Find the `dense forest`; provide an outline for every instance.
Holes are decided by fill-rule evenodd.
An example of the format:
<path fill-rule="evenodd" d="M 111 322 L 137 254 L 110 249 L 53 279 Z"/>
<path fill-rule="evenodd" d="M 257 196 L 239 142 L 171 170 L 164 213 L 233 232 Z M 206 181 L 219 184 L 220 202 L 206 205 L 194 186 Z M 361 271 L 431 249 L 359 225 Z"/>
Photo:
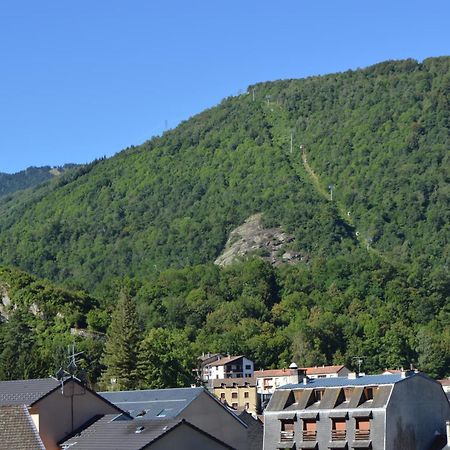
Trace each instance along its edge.
<path fill-rule="evenodd" d="M 60 175 L 66 171 L 75 168 L 76 164 L 67 164 L 60 167 L 52 167 L 48 166 L 38 167 L 30 167 L 14 174 L 0 173 L 0 197 L 33 187 Z"/>
<path fill-rule="evenodd" d="M 113 366 L 120 324 L 128 317 L 130 342 L 135 342 L 136 365 L 125 367 L 131 378 L 124 387 L 189 385 L 196 356 L 204 350 L 247 354 L 259 368 L 285 366 L 294 361 L 299 365 L 345 363 L 354 368 L 354 356 L 364 357 L 363 369 L 369 372 L 412 364 L 434 376 L 450 375 L 449 228 L 449 131 L 450 57 L 423 60 L 388 61 L 365 69 L 306 79 L 261 83 L 249 87 L 247 94 L 232 97 L 140 146 L 128 148 L 113 157 L 76 168 L 48 182 L 0 200 L 0 281 L 4 305 L 0 327 L 0 378 L 47 375 L 63 364 L 67 344 L 74 340 L 84 353 L 82 364 L 91 383 L 105 383 Z M 223 249 L 230 231 L 258 212 L 267 226 L 279 226 L 296 238 L 287 246 L 308 256 L 304 263 L 275 267 L 252 256 L 222 269 L 211 264 Z M 11 266 L 52 281 L 42 281 Z M 14 354 L 13 345 L 25 350 Z M 176 374 L 168 370 L 178 364 Z"/>

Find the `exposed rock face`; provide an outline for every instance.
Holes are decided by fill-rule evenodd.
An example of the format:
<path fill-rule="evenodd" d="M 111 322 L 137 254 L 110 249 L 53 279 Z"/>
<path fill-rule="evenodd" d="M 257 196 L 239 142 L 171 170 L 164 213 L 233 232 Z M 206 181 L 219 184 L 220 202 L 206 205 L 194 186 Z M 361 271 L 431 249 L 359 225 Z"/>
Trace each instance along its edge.
<path fill-rule="evenodd" d="M 1 298 L 0 307 L 0 321 L 4 320 L 8 320 L 9 318 L 8 310 L 10 309 L 11 305 L 11 300 L 6 286 L 2 285 L 4 286 L 0 286 L 0 294 Z"/>
<path fill-rule="evenodd" d="M 243 224 L 235 229 L 231 232 L 223 252 L 214 262 L 218 266 L 226 266 L 231 264 L 238 258 L 249 256 L 257 256 L 269 262 L 274 265 L 279 265 L 285 263 L 293 264 L 302 261 L 306 262 L 309 259 L 307 255 L 292 250 L 287 247 L 294 242 L 294 236 L 285 232 L 280 228 L 264 228 L 261 220 L 262 214 L 255 214 L 247 219 Z"/>

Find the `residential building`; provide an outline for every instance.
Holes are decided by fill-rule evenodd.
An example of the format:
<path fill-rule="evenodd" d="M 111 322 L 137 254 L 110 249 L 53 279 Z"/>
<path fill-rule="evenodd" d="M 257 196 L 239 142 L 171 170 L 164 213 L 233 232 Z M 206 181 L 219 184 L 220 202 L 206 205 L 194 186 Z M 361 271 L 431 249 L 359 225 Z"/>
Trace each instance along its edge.
<path fill-rule="evenodd" d="M 191 424 L 217 439 L 238 450 L 248 450 L 247 426 L 239 417 L 222 404 L 215 396 L 202 387 L 193 388 L 156 389 L 150 390 L 122 391 L 100 392 L 101 396 L 118 407 L 126 411 L 136 419 L 149 420 L 184 419 Z"/>
<path fill-rule="evenodd" d="M 244 410 L 239 414 L 239 418 L 246 424 L 248 428 L 249 446 L 249 450 L 263 450 L 263 433 L 264 427 L 262 422 L 259 417 L 256 417 Z"/>
<path fill-rule="evenodd" d="M 60 382 L 53 378 L 7 381 L 0 381 L 0 406 L 17 406 L 26 408 L 44 445 L 46 450 L 59 450 L 58 442 L 69 435 L 74 431 L 97 415 L 112 414 L 119 414 L 123 412 L 120 408 L 114 405 L 85 386 L 75 377 L 69 377 Z"/>
<path fill-rule="evenodd" d="M 245 378 L 252 377 L 254 373 L 254 367 L 253 362 L 244 356 L 240 355 L 241 356 L 228 356 L 204 363 L 202 367 L 201 374 L 202 381 L 211 386 L 210 380 L 216 379 L 235 378 Z"/>
<path fill-rule="evenodd" d="M 22 404 L 17 406 L 0 406 L 0 448 L 11 450 L 45 450 L 45 448 L 38 431 L 31 417 L 27 407 Z"/>
<path fill-rule="evenodd" d="M 306 367 L 302 369 L 305 371 L 307 377 L 311 379 L 323 378 L 344 377 L 348 376 L 348 374 L 352 372 L 344 365 L 337 365 L 327 366 L 324 365 L 322 366 Z"/>
<path fill-rule="evenodd" d="M 284 386 L 275 391 L 264 413 L 264 450 L 270 450 L 287 448 L 306 449 L 335 449 L 339 448 L 354 449 L 389 450 L 428 450 L 436 440 L 436 433 L 445 436 L 445 423 L 450 417 L 450 405 L 439 383 L 422 373 L 410 372 L 404 372 L 400 374 L 361 376 L 350 374 L 346 377 L 318 378 Z"/>
<path fill-rule="evenodd" d="M 244 410 L 255 415 L 259 413 L 260 408 L 256 385 L 256 380 L 253 378 L 233 378 L 212 380 L 212 386 L 211 391 L 221 402 L 230 406 L 236 410 L 242 411 Z"/>
<path fill-rule="evenodd" d="M 157 450 L 178 449 L 189 450 L 232 450 L 233 448 L 212 436 L 183 419 L 171 419 L 153 420 L 124 418 L 123 416 L 106 415 L 61 444 L 61 449 L 82 450 L 142 450 L 146 449 Z"/>

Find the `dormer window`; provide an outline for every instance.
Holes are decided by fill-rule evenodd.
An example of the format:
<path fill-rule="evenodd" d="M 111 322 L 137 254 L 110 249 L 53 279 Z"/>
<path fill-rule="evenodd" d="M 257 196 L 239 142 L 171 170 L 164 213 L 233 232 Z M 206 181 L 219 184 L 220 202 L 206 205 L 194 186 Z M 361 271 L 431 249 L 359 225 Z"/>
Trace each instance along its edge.
<path fill-rule="evenodd" d="M 366 401 L 371 400 L 373 400 L 374 388 L 372 387 L 365 387 L 364 390 L 364 396 L 366 400 Z"/>
<path fill-rule="evenodd" d="M 316 402 L 316 403 L 321 401 L 324 395 L 325 391 L 324 389 L 317 389 L 313 391 L 313 394 L 314 402 Z"/>

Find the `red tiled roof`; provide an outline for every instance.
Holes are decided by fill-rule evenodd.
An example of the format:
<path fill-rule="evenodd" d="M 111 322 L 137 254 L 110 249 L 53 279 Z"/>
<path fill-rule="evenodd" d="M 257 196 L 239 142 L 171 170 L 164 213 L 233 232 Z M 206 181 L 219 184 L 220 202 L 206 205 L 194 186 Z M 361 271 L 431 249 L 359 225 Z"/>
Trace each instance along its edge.
<path fill-rule="evenodd" d="M 209 364 L 207 365 L 212 366 L 220 366 L 225 365 L 243 357 L 243 355 L 239 355 L 241 356 L 231 356 L 223 358 L 220 359 Z"/>
<path fill-rule="evenodd" d="M 443 386 L 450 386 L 450 378 L 446 378 L 447 379 L 436 380 Z"/>
<path fill-rule="evenodd" d="M 255 371 L 253 375 L 257 378 L 264 377 L 270 377 L 285 376 L 296 375 L 298 371 L 298 369 L 289 369 L 283 368 L 285 369 L 272 369 Z"/>
<path fill-rule="evenodd" d="M 330 374 L 335 373 L 337 373 L 345 367 L 344 365 L 332 365 L 334 366 L 309 367 L 303 368 L 306 372 L 307 375 Z"/>

